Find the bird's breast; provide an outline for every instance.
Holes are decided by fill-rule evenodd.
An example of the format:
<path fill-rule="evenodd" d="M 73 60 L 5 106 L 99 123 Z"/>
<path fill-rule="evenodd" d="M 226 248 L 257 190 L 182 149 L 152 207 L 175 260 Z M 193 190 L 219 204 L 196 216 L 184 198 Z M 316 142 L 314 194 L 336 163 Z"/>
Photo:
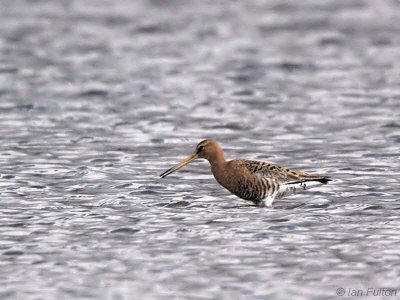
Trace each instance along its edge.
<path fill-rule="evenodd" d="M 253 178 L 244 172 L 239 171 L 241 170 L 227 168 L 226 170 L 211 170 L 217 182 L 233 194 L 239 197 L 246 200 L 257 201 L 263 198 L 264 192 L 261 185 L 260 185 L 255 182 L 255 178 Z"/>

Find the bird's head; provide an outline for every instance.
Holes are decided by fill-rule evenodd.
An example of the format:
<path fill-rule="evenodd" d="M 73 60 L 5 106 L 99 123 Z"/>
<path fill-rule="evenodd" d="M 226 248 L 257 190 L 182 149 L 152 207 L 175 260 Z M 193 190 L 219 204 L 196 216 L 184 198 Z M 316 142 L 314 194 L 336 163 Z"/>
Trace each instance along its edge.
<path fill-rule="evenodd" d="M 210 139 L 207 139 L 202 141 L 197 145 L 194 153 L 181 161 L 177 164 L 160 175 L 163 178 L 176 171 L 182 168 L 186 165 L 195 160 L 201 158 L 207 159 L 211 163 L 216 160 L 220 159 L 224 159 L 223 151 L 218 143 L 214 140 Z"/>

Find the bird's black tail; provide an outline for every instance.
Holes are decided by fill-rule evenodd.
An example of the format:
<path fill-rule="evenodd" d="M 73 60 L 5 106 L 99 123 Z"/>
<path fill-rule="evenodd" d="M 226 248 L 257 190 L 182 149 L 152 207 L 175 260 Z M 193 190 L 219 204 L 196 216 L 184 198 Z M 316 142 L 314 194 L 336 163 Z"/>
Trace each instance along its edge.
<path fill-rule="evenodd" d="M 323 184 L 327 184 L 330 180 L 331 181 L 333 180 L 329 177 L 326 176 L 322 177 L 314 177 L 304 178 L 294 181 L 293 181 L 286 183 L 290 185 L 293 184 L 298 184 L 306 182 L 315 181 L 319 182 Z"/>
<path fill-rule="evenodd" d="M 315 179 L 315 180 L 320 182 L 324 184 L 326 184 L 331 181 L 333 180 L 329 177 L 320 177 L 322 178 Z"/>

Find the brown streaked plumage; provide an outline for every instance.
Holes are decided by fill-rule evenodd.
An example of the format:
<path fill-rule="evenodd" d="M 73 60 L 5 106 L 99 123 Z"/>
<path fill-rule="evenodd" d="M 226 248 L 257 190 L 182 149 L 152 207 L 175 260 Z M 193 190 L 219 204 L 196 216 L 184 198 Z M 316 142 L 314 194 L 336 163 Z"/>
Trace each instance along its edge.
<path fill-rule="evenodd" d="M 160 175 L 163 178 L 183 167 L 198 158 L 203 158 L 208 160 L 211 166 L 212 173 L 219 184 L 238 197 L 247 200 L 252 201 L 258 206 L 271 206 L 274 200 L 299 190 L 304 190 L 315 185 L 325 184 L 331 180 L 328 176 L 322 176 L 285 168 L 271 164 L 267 162 L 254 161 L 241 159 L 236 159 L 228 161 L 225 160 L 224 153 L 220 146 L 215 140 L 207 139 L 198 144 L 194 153 Z"/>

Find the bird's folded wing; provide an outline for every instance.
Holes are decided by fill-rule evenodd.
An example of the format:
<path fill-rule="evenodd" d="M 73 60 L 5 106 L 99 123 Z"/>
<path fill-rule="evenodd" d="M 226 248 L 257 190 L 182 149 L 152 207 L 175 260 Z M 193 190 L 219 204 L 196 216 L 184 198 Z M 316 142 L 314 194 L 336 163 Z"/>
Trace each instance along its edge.
<path fill-rule="evenodd" d="M 304 172 L 289 169 L 274 165 L 267 162 L 254 161 L 248 160 L 238 160 L 238 163 L 244 167 L 252 174 L 263 177 L 268 178 L 272 178 L 279 181 L 283 183 L 293 182 L 298 181 L 311 180 L 318 177 Z"/>

